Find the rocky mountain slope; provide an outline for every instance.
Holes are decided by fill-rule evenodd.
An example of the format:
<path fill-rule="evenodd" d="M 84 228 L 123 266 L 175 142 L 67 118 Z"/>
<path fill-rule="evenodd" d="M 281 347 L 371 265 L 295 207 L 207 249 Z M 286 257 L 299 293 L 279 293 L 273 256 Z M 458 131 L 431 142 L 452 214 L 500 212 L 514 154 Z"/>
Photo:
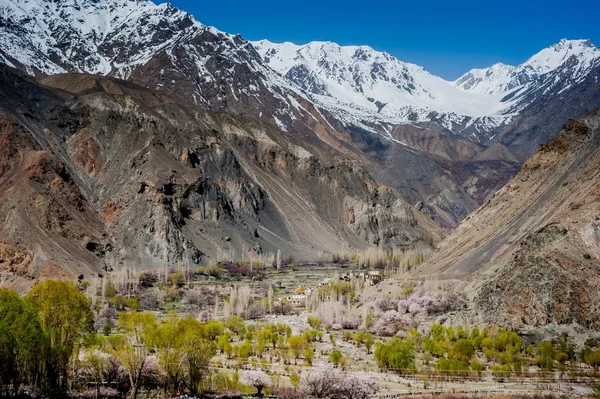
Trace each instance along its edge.
<path fill-rule="evenodd" d="M 304 142 L 329 152 L 329 157 L 355 159 L 379 181 L 396 189 L 412 204 L 416 204 L 438 223 L 451 227 L 480 205 L 487 195 L 503 186 L 518 169 L 521 159 L 526 158 L 570 117 L 600 105 L 598 49 L 586 41 L 565 41 L 542 51 L 520 67 L 495 66 L 487 70 L 471 71 L 455 82 L 449 82 L 430 74 L 422 68 L 364 46 L 343 47 L 332 43 L 313 43 L 303 46 L 289 44 L 277 45 L 265 41 L 254 43 L 202 24 L 191 15 L 166 4 L 157 5 L 147 0 L 105 0 L 91 1 L 9 0 L 0 4 L 0 61 L 36 76 L 66 72 L 81 72 L 117 77 L 176 96 L 187 102 L 212 110 L 248 116 L 268 122 Z M 506 147 L 502 152 L 491 146 L 497 142 Z"/>
<path fill-rule="evenodd" d="M 175 8 L 167 3 L 157 5 L 147 0 L 106 0 L 94 1 L 72 0 L 58 2 L 47 0 L 10 0 L 0 5 L 0 61 L 33 75 L 72 72 L 96 74 L 121 78 L 186 99 L 190 103 L 214 110 L 248 115 L 268 121 L 288 131 L 294 130 L 297 135 L 305 135 L 308 140 L 327 143 L 329 133 L 334 130 L 301 94 L 264 63 L 252 45 L 238 35 L 232 35 L 201 24 L 190 14 Z M 339 143 L 328 144 L 338 150 L 345 151 Z"/>
<path fill-rule="evenodd" d="M 377 183 L 357 162 L 333 159 L 320 150 L 281 132 L 271 125 L 249 118 L 207 111 L 125 81 L 82 74 L 58 74 L 34 79 L 2 66 L 0 70 L 0 141 L 3 147 L 0 162 L 0 269 L 3 281 L 24 289 L 36 278 L 48 275 L 88 275 L 124 265 L 148 267 L 186 266 L 215 261 L 264 256 L 278 251 L 313 260 L 319 253 L 387 245 L 406 247 L 426 245 L 421 239 L 441 236 L 440 228 L 390 188 Z"/>
<path fill-rule="evenodd" d="M 517 327 L 555 324 L 572 324 L 597 329 L 600 325 L 600 109 L 579 118 L 568 121 L 553 140 L 545 144 L 526 162 L 516 177 L 500 191 L 490 197 L 486 203 L 462 222 L 458 229 L 444 240 L 434 255 L 418 272 L 421 277 L 450 280 L 458 290 L 465 289 L 469 294 L 480 317 L 488 322 Z"/>

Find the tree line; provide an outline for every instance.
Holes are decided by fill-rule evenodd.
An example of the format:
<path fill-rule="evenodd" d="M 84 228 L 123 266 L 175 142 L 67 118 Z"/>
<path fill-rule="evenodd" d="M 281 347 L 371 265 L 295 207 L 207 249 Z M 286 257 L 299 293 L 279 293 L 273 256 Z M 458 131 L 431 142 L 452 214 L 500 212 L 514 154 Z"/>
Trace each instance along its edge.
<path fill-rule="evenodd" d="M 135 399 L 142 387 L 148 386 L 168 391 L 186 390 L 192 395 L 197 395 L 208 375 L 209 362 L 216 353 L 216 346 L 206 325 L 192 318 L 181 318 L 172 314 L 160 322 L 152 312 L 124 312 L 120 314 L 117 324 L 118 333 L 108 336 L 97 335 L 94 329 L 94 316 L 87 299 L 74 282 L 49 280 L 37 284 L 24 298 L 9 289 L 0 289 L 0 389 L 0 395 L 17 396 L 25 389 L 29 392 L 34 390 L 47 396 L 58 397 L 65 395 L 70 390 L 84 390 L 92 385 L 98 397 L 101 389 L 105 391 L 102 396 L 122 396 L 127 392 Z"/>

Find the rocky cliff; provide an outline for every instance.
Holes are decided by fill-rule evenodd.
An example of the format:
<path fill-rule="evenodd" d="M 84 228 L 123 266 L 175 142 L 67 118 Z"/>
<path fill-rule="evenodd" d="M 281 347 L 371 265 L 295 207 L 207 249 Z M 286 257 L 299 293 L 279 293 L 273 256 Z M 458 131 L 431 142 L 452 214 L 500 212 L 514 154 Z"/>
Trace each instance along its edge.
<path fill-rule="evenodd" d="M 543 145 L 523 166 L 519 174 L 501 190 L 490 197 L 484 205 L 465 219 L 456 231 L 444 240 L 434 256 L 419 271 L 418 275 L 463 282 L 455 283 L 457 289 L 465 289 L 473 300 L 474 307 L 480 318 L 492 323 L 517 327 L 555 324 L 573 324 L 596 329 L 600 326 L 600 109 L 566 123 L 555 138 Z"/>
<path fill-rule="evenodd" d="M 66 74 L 32 78 L 3 67 L 0 74 L 0 129 L 3 155 L 0 162 L 0 267 L 3 281 L 25 287 L 42 274 L 88 275 L 124 265 L 144 267 L 185 266 L 230 259 L 266 256 L 277 251 L 312 260 L 320 253 L 378 246 L 413 247 L 423 245 L 422 237 L 440 237 L 440 228 L 406 201 L 396 190 L 379 184 L 355 161 L 337 158 L 255 119 L 208 111 L 121 80 L 80 74 Z"/>

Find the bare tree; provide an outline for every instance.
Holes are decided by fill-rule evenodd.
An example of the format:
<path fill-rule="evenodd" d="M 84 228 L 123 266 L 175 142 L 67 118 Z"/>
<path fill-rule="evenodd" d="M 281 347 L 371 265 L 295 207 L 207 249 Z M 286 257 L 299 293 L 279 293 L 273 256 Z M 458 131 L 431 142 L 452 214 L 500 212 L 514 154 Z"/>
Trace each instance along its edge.
<path fill-rule="evenodd" d="M 339 371 L 329 367 L 322 369 L 317 369 L 310 371 L 303 376 L 301 382 L 301 391 L 308 396 L 320 399 L 330 398 L 334 396 L 337 391 L 339 381 L 342 377 L 342 375 Z"/>

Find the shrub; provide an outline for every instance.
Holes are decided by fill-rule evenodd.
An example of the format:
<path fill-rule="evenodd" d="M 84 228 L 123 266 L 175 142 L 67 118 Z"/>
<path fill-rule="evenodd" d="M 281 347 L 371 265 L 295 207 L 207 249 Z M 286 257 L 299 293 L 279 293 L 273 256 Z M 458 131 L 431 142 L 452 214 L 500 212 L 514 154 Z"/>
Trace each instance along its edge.
<path fill-rule="evenodd" d="M 181 298 L 180 294 L 182 293 L 175 287 L 167 287 L 165 290 L 165 296 L 166 300 L 171 301 L 177 301 Z"/>
<path fill-rule="evenodd" d="M 152 270 L 148 270 L 141 272 L 139 278 L 139 283 L 141 287 L 153 287 L 158 281 L 158 275 L 156 271 Z"/>
<path fill-rule="evenodd" d="M 338 367 L 340 363 L 340 362 L 343 357 L 342 353 L 338 350 L 333 350 L 330 354 L 329 358 L 332 363 L 333 363 L 335 367 Z"/>
<path fill-rule="evenodd" d="M 155 291 L 146 291 L 140 295 L 140 307 L 145 310 L 154 310 L 158 309 L 159 305 L 159 301 L 158 296 Z"/>
<path fill-rule="evenodd" d="M 321 327 L 321 323 L 320 319 L 316 316 L 311 316 L 308 316 L 308 323 L 312 328 L 317 330 Z"/>

